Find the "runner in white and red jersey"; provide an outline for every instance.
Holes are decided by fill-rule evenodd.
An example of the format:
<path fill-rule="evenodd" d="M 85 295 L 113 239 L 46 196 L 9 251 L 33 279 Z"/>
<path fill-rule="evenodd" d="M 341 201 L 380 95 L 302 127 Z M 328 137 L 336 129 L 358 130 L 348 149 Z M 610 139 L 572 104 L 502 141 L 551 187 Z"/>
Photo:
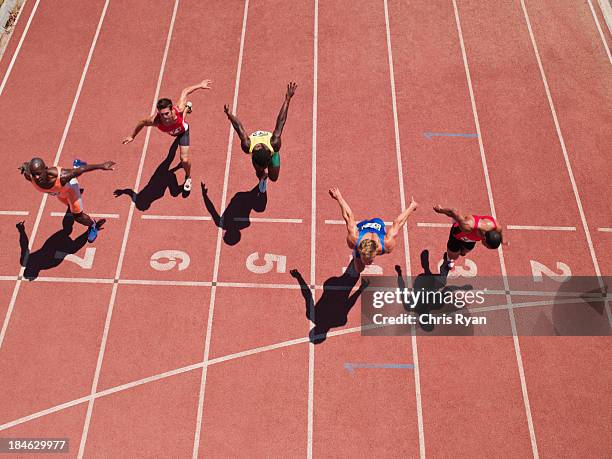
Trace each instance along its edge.
<path fill-rule="evenodd" d="M 448 208 L 443 208 L 439 205 L 435 205 L 433 209 L 437 213 L 446 215 L 452 218 L 454 222 L 451 228 L 447 245 L 447 251 L 445 254 L 445 260 L 446 268 L 450 270 L 454 267 L 455 262 L 460 256 L 464 256 L 474 248 L 477 242 L 481 242 L 486 247 L 490 249 L 497 249 L 501 243 L 507 244 L 502 235 L 502 231 L 497 222 L 492 216 L 484 216 L 459 213 L 456 209 Z"/>
<path fill-rule="evenodd" d="M 158 101 L 156 106 L 157 110 L 155 114 L 142 120 L 138 123 L 131 136 L 127 137 L 123 140 L 123 144 L 131 143 L 143 127 L 148 126 L 155 126 L 161 131 L 177 138 L 180 150 L 181 167 L 185 170 L 185 182 L 183 186 L 184 192 L 189 192 L 192 186 L 191 173 L 191 162 L 188 154 L 190 142 L 189 126 L 185 119 L 186 115 L 191 112 L 192 106 L 191 102 L 187 102 L 187 96 L 198 89 L 210 89 L 211 80 L 204 80 L 198 84 L 185 88 L 182 92 L 176 107 L 170 99 L 163 98 Z"/>

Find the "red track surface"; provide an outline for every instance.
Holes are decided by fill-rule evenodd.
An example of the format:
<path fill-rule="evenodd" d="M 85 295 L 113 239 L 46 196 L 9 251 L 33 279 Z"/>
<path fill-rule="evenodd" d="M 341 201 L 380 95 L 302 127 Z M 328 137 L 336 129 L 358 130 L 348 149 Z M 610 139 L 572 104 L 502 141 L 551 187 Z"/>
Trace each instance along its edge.
<path fill-rule="evenodd" d="M 71 456 L 118 457 L 252 457 L 530 457 L 611 457 L 610 337 L 362 337 L 358 304 L 320 345 L 309 344 L 305 302 L 290 269 L 297 268 L 307 284 L 319 286 L 341 274 L 349 259 L 344 226 L 324 223 L 342 217 L 326 190 L 337 184 L 358 217 L 393 220 L 413 194 L 421 205 L 393 254 L 376 259 L 386 276 L 399 264 L 407 275 L 419 275 L 421 250 L 429 249 L 433 269 L 444 250 L 448 228 L 425 227 L 417 223 L 447 223 L 429 209 L 438 202 L 478 213 L 495 213 L 503 225 L 575 227 L 568 231 L 506 229 L 512 245 L 499 256 L 480 247 L 470 255 L 479 275 L 531 276 L 531 259 L 554 269 L 558 261 L 568 265 L 573 275 L 611 275 L 612 233 L 598 230 L 612 227 L 610 192 L 611 64 L 587 1 L 526 1 L 526 8 L 546 79 L 544 83 L 521 2 L 459 1 L 457 14 L 450 2 L 321 1 L 315 17 L 315 2 L 238 1 L 138 0 L 118 3 L 65 1 L 60 12 L 53 4 L 28 0 L 0 65 L 1 76 L 9 74 L 0 98 L 11 111 L 10 121 L 0 124 L 8 171 L 0 210 L 28 212 L 26 216 L 0 215 L 0 324 L 0 437 L 68 437 Z M 93 163 L 111 159 L 119 163 L 113 173 L 94 172 L 80 179 L 87 212 L 112 215 L 96 243 L 82 247 L 75 255 L 94 259 L 86 269 L 68 260 L 45 267 L 34 282 L 18 279 L 20 250 L 15 222 L 25 220 L 32 251 L 67 246 L 60 218 L 50 214 L 65 211 L 54 197 L 45 201 L 13 170 L 24 160 L 39 154 L 51 164 L 57 155 L 65 168 L 76 156 Z M 120 142 L 157 99 L 156 87 L 161 68 L 160 96 L 177 97 L 181 89 L 203 77 L 213 79 L 213 90 L 193 94 L 194 112 L 190 117 L 195 188 L 186 200 L 156 185 L 168 178 L 168 138 L 155 130 L 125 147 Z M 288 80 L 299 82 L 283 137 L 281 180 L 269 184 L 265 209 L 250 206 L 248 192 L 257 182 L 235 135 L 228 146 L 230 127 L 221 107 L 233 103 L 247 130 L 271 130 Z M 242 217 L 237 244 L 214 224 L 199 191 L 204 182 L 211 205 L 227 218 Z M 186 269 L 154 270 L 149 260 L 159 250 L 181 250 L 190 256 Z M 254 253 L 286 256 L 286 269 L 260 274 L 247 269 L 247 258 Z M 344 370 L 345 362 L 414 363 L 415 369 Z M 488 312 L 490 317 L 515 317 L 518 332 L 539 307 Z M 132 203 L 127 196 L 112 197 L 113 189 L 142 189 L 153 198 Z M 482 138 L 425 137 L 424 132 L 477 133 Z M 611 327 L 605 312 L 592 320 L 609 336 Z M 609 47 L 612 40 L 596 1 L 592 2 Z M 200 219 L 158 220 L 150 216 L 188 216 Z M 472 86 L 467 81 L 461 39 L 464 45 Z M 36 10 L 22 45 L 18 47 L 35 5 Z M 392 48 L 394 80 L 390 78 L 389 42 Z M 258 219 L 296 219 L 300 222 L 263 222 Z M 396 98 L 398 124 L 395 128 L 392 90 Z M 162 61 L 171 24 L 167 61 Z M 513 295 L 512 302 L 532 301 Z"/>

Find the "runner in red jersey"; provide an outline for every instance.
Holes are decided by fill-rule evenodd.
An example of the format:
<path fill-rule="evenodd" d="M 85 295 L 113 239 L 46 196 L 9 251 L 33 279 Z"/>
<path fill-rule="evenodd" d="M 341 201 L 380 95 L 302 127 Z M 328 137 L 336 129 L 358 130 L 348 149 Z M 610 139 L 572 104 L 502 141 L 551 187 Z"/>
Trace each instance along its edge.
<path fill-rule="evenodd" d="M 495 219 L 491 216 L 474 215 L 459 213 L 456 209 L 448 208 L 442 208 L 439 204 L 433 208 L 436 213 L 447 215 L 455 221 L 451 228 L 447 245 L 447 250 L 445 257 L 446 268 L 450 270 L 454 267 L 455 261 L 460 256 L 464 256 L 474 248 L 477 242 L 481 242 L 486 247 L 490 249 L 497 249 L 501 243 L 507 244 L 502 235 L 502 231 Z"/>
<path fill-rule="evenodd" d="M 182 92 L 176 106 L 175 107 L 170 99 L 163 98 L 158 101 L 156 106 L 157 110 L 155 114 L 142 120 L 138 123 L 131 136 L 127 137 L 123 140 L 123 144 L 131 143 L 144 126 L 155 126 L 161 131 L 177 138 L 180 150 L 181 167 L 185 170 L 185 181 L 183 188 L 185 192 L 189 192 L 192 186 L 191 173 L 191 162 L 188 154 L 190 142 L 190 138 L 189 133 L 190 129 L 188 124 L 185 120 L 186 114 L 191 113 L 192 103 L 187 101 L 187 96 L 198 89 L 210 89 L 211 80 L 204 80 L 198 84 L 185 88 Z"/>

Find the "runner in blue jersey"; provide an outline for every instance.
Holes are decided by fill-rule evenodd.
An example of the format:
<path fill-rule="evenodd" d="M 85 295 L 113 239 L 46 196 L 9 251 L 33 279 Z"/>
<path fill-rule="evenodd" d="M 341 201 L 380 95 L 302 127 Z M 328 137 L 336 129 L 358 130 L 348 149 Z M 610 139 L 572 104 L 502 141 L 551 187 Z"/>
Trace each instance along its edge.
<path fill-rule="evenodd" d="M 409 207 L 396 218 L 387 233 L 383 219 L 377 218 L 362 221 L 357 223 L 349 206 L 342 196 L 338 188 L 335 187 L 329 190 L 331 197 L 337 201 L 341 208 L 342 214 L 347 226 L 347 243 L 349 248 L 353 249 L 353 261 L 351 264 L 352 271 L 358 275 L 364 270 L 366 265 L 372 264 L 376 256 L 392 252 L 396 245 L 396 239 L 399 232 L 408 219 L 409 215 L 417 209 L 418 205 L 412 197 Z"/>

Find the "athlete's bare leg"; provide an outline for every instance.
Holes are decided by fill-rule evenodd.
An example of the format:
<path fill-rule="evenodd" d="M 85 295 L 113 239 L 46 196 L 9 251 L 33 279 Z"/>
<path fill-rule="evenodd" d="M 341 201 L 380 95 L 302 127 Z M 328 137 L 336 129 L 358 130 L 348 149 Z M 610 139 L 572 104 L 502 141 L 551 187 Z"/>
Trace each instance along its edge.
<path fill-rule="evenodd" d="M 446 253 L 449 260 L 455 261 L 463 254 L 460 252 L 455 252 L 447 250 L 447 252 Z"/>
<path fill-rule="evenodd" d="M 181 144 L 180 149 L 180 154 L 181 166 L 185 171 L 185 179 L 186 179 L 191 177 L 191 161 L 189 155 L 189 146 L 182 146 Z"/>
<path fill-rule="evenodd" d="M 268 167 L 268 175 L 270 179 L 272 182 L 276 182 L 278 180 L 280 172 L 280 167 Z"/>
<path fill-rule="evenodd" d="M 83 212 L 80 213 L 75 215 L 73 213 L 73 217 L 75 221 L 83 225 L 88 227 L 94 224 L 94 222 L 92 218 L 87 214 Z"/>
<path fill-rule="evenodd" d="M 265 168 L 261 168 L 254 166 L 255 168 L 257 178 L 261 180 L 261 179 L 268 174 L 266 174 L 266 170 Z"/>

